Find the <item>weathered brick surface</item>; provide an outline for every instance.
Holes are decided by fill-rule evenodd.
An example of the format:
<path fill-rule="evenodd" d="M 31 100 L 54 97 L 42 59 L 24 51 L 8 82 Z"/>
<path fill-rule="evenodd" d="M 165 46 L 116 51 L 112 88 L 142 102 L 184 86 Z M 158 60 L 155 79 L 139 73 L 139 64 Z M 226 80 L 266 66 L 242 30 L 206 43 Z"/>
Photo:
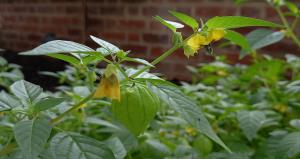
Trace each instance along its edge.
<path fill-rule="evenodd" d="M 97 47 L 97 45 L 89 39 L 88 35 L 94 35 L 109 41 L 126 49 L 131 50 L 134 56 L 141 57 L 151 60 L 160 55 L 171 46 L 170 42 L 171 32 L 160 24 L 153 20 L 153 16 L 158 15 L 171 20 L 176 20 L 168 14 L 168 10 L 175 10 L 184 12 L 193 16 L 205 20 L 211 17 L 221 15 L 241 15 L 270 20 L 275 22 L 279 22 L 276 13 L 262 0 L 253 0 L 245 5 L 236 7 L 231 0 L 0 0 L 0 48 L 9 49 L 15 51 L 27 50 L 40 44 L 44 41 L 47 34 L 53 39 L 57 38 L 70 40 L 86 44 L 92 47 Z M 186 65 L 191 65 L 196 64 L 202 61 L 212 60 L 212 57 L 205 55 L 202 50 L 198 55 L 189 59 L 185 58 L 181 50 L 177 51 L 163 63 L 156 66 L 162 73 L 166 73 L 170 79 L 189 79 L 189 75 L 185 69 Z M 299 53 L 299 49 L 288 40 L 283 42 L 269 47 L 264 50 L 278 56 L 286 49 L 291 53 Z M 233 62 L 238 60 L 236 55 L 237 51 L 236 47 L 222 49 L 217 49 L 217 52 L 228 54 Z M 249 29 L 240 29 L 241 33 L 246 33 L 250 31 Z M 183 31 L 191 32 L 191 29 L 185 28 Z"/>

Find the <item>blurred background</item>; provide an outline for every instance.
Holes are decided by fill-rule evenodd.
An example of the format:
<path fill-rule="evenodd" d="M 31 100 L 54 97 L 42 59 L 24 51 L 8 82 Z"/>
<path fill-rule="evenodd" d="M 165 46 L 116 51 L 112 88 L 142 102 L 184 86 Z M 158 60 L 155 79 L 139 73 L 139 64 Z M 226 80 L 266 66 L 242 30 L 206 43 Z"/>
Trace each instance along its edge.
<path fill-rule="evenodd" d="M 11 62 L 21 64 L 26 75 L 27 80 L 39 83 L 44 82 L 49 84 L 49 78 L 35 73 L 38 71 L 52 71 L 61 70 L 65 67 L 63 62 L 45 57 L 33 57 L 17 56 L 17 52 L 31 49 L 45 42 L 57 39 L 63 39 L 83 43 L 93 48 L 98 46 L 89 39 L 89 35 L 93 35 L 117 45 L 124 50 L 132 50 L 132 56 L 145 58 L 150 61 L 157 56 L 170 47 L 170 38 L 171 32 L 152 18 L 154 15 L 159 15 L 166 19 L 175 20 L 168 14 L 168 10 L 175 10 L 183 12 L 197 18 L 205 20 L 213 16 L 240 15 L 263 19 L 280 23 L 276 12 L 263 0 L 250 0 L 246 3 L 242 5 L 235 4 L 233 0 L 0 0 L 0 48 L 6 49 L 0 53 Z M 188 60 L 183 54 L 181 50 L 179 50 L 162 63 L 157 66 L 159 72 L 166 73 L 169 80 L 184 80 L 189 81 L 191 77 L 186 68 L 187 65 L 195 65 L 202 61 L 209 61 L 214 58 L 202 52 Z M 300 50 L 292 43 L 288 39 L 267 47 L 262 51 L 276 57 L 284 57 L 283 52 L 293 54 L 300 55 Z M 225 54 L 232 63 L 248 63 L 252 61 L 249 57 L 239 60 L 238 56 L 239 48 L 231 45 L 221 48 L 217 48 L 218 44 L 214 44 L 216 54 Z M 237 30 L 242 33 L 246 33 L 252 30 L 248 29 Z M 192 31 L 187 28 L 183 30 L 187 32 Z"/>

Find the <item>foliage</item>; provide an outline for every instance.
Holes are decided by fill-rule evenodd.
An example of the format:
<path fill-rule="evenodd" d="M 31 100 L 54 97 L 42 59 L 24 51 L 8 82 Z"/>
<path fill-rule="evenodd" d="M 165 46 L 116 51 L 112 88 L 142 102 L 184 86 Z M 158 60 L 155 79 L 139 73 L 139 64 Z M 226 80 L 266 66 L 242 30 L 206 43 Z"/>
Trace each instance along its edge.
<path fill-rule="evenodd" d="M 299 103 L 298 98 L 300 90 L 297 86 L 300 75 L 297 70 L 299 66 L 299 59 L 290 55 L 287 62 L 280 60 L 259 58 L 254 55 L 257 49 L 281 40 L 284 35 L 279 32 L 260 30 L 251 33 L 244 37 L 233 29 L 244 27 L 257 26 L 276 28 L 282 28 L 282 25 L 262 20 L 247 17 L 235 16 L 216 17 L 212 18 L 205 23 L 199 23 L 192 17 L 172 10 L 170 13 L 182 23 L 166 20 L 158 16 L 154 18 L 173 32 L 171 48 L 155 59 L 151 63 L 143 59 L 131 57 L 130 51 L 125 51 L 110 43 L 94 36 L 90 36 L 93 41 L 98 44 L 99 48 L 93 49 L 85 45 L 70 41 L 58 40 L 48 42 L 28 51 L 22 52 L 21 55 L 43 55 L 62 60 L 70 64 L 65 70 L 57 73 L 47 72 L 40 73 L 57 77 L 61 83 L 56 92 L 47 92 L 37 85 L 24 80 L 18 80 L 5 84 L 8 90 L 1 92 L 0 101 L 0 159 L 16 158 L 37 159 L 64 159 L 69 158 L 79 159 L 164 158 L 206 158 L 210 159 L 229 158 L 259 158 L 266 156 L 273 159 L 272 153 L 277 153 L 282 158 L 295 158 L 299 153 L 299 140 L 292 140 L 299 136 Z M 187 57 L 193 56 L 203 47 L 212 55 L 212 43 L 224 38 L 242 47 L 244 54 L 251 53 L 257 62 L 250 66 L 230 66 L 221 61 L 203 65 L 199 68 L 190 68 L 195 72 L 194 84 L 184 84 L 180 87 L 157 76 L 147 72 L 178 49 L 182 48 Z M 192 28 L 193 33 L 186 38 L 178 29 L 186 26 Z M 136 69 L 125 67 L 123 62 L 130 62 L 143 65 Z M 257 32 L 264 33 L 259 44 L 255 44 L 252 40 L 257 38 Z M 292 80 L 285 79 L 282 73 L 292 70 Z M 104 70 L 97 68 L 100 62 L 107 65 Z M 275 32 L 281 35 L 276 35 L 277 39 L 273 39 Z"/>
<path fill-rule="evenodd" d="M 291 79 L 291 77 L 299 77 L 299 73 L 293 73 L 289 76 L 285 76 L 299 61 L 298 57 L 291 61 L 286 61 L 274 59 L 270 57 L 261 57 L 253 64 L 248 66 L 244 65 L 236 65 L 232 66 L 225 63 L 224 58 L 219 58 L 220 60 L 209 64 L 204 63 L 198 68 L 190 68 L 196 75 L 200 74 L 203 76 L 198 76 L 194 78 L 195 82 L 194 84 L 183 83 L 183 87 L 186 93 L 196 100 L 214 125 L 214 127 L 224 141 L 234 153 L 230 155 L 239 155 L 243 153 L 243 158 L 261 158 L 272 159 L 277 157 L 282 159 L 287 158 L 296 158 L 300 155 L 299 151 L 298 138 L 299 129 L 296 124 L 300 117 L 299 94 L 297 87 L 290 87 L 300 79 L 296 78 Z M 217 151 L 208 155 L 208 158 L 223 158 L 219 156 L 228 156 L 229 154 Z M 291 54 L 286 56 L 290 58 Z"/>

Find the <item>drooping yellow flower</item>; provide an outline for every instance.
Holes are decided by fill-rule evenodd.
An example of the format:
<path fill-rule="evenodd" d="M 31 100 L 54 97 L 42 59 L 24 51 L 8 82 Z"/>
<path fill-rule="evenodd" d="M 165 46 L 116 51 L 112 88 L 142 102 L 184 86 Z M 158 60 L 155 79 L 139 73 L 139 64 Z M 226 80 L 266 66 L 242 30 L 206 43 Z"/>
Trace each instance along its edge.
<path fill-rule="evenodd" d="M 106 68 L 100 83 L 96 90 L 95 95 L 94 93 L 94 98 L 99 98 L 106 97 L 112 99 L 114 99 L 120 101 L 120 86 L 118 78 L 116 72 L 115 66 L 111 64 L 109 64 Z"/>
<path fill-rule="evenodd" d="M 187 45 L 188 45 L 190 46 L 192 50 L 196 52 L 197 51 L 202 47 L 205 42 L 206 44 L 206 39 L 207 41 L 206 37 L 200 34 L 196 34 L 187 41 Z"/>
<path fill-rule="evenodd" d="M 187 57 L 192 56 L 200 49 L 205 45 L 207 45 L 210 43 L 206 40 L 208 39 L 203 35 L 199 34 L 195 34 L 195 35 L 191 37 L 191 38 L 187 40 L 186 45 L 189 47 L 188 50 L 186 48 L 184 53 Z"/>
<path fill-rule="evenodd" d="M 211 30 L 209 33 L 208 38 L 210 42 L 214 42 L 219 40 L 223 38 L 225 34 L 225 30 L 222 28 L 218 28 Z"/>
<path fill-rule="evenodd" d="M 186 45 L 189 47 L 184 49 L 185 51 L 184 53 L 187 57 L 192 56 L 200 49 L 205 46 L 211 44 L 209 43 L 217 41 L 223 38 L 225 34 L 225 30 L 222 28 L 217 28 L 206 32 L 202 34 L 198 33 L 193 36 L 189 39 L 187 40 Z"/>

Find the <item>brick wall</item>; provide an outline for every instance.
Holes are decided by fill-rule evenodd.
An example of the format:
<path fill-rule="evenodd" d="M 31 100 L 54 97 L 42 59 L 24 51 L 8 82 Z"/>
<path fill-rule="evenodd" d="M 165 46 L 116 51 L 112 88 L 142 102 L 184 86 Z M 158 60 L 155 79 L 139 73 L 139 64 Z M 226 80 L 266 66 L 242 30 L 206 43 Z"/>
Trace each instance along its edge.
<path fill-rule="evenodd" d="M 181 11 L 204 20 L 217 15 L 241 15 L 265 19 L 278 22 L 276 13 L 262 0 L 249 0 L 252 2 L 237 8 L 231 0 L 0 0 L 0 48 L 11 49 L 9 50 L 18 51 L 30 49 L 40 44 L 48 33 L 50 40 L 54 33 L 57 38 L 70 40 L 86 44 L 92 47 L 96 47 L 96 44 L 89 40 L 88 35 L 94 35 L 120 46 L 124 49 L 132 50 L 132 56 L 144 57 L 150 60 L 157 56 L 170 47 L 170 32 L 160 24 L 153 20 L 152 16 L 159 15 L 167 19 L 176 20 L 168 14 L 168 10 L 174 10 Z M 171 79 L 189 79 L 185 66 L 188 64 L 193 65 L 201 61 L 213 59 L 207 56 L 202 53 L 188 60 L 183 55 L 180 50 L 156 67 Z M 298 48 L 288 41 L 267 48 L 275 55 L 282 55 L 282 52 L 288 52 L 295 53 L 299 52 Z M 226 53 L 232 59 L 237 60 L 237 56 L 232 54 L 237 52 L 236 47 L 231 47 L 224 49 L 217 49 L 217 52 Z"/>

